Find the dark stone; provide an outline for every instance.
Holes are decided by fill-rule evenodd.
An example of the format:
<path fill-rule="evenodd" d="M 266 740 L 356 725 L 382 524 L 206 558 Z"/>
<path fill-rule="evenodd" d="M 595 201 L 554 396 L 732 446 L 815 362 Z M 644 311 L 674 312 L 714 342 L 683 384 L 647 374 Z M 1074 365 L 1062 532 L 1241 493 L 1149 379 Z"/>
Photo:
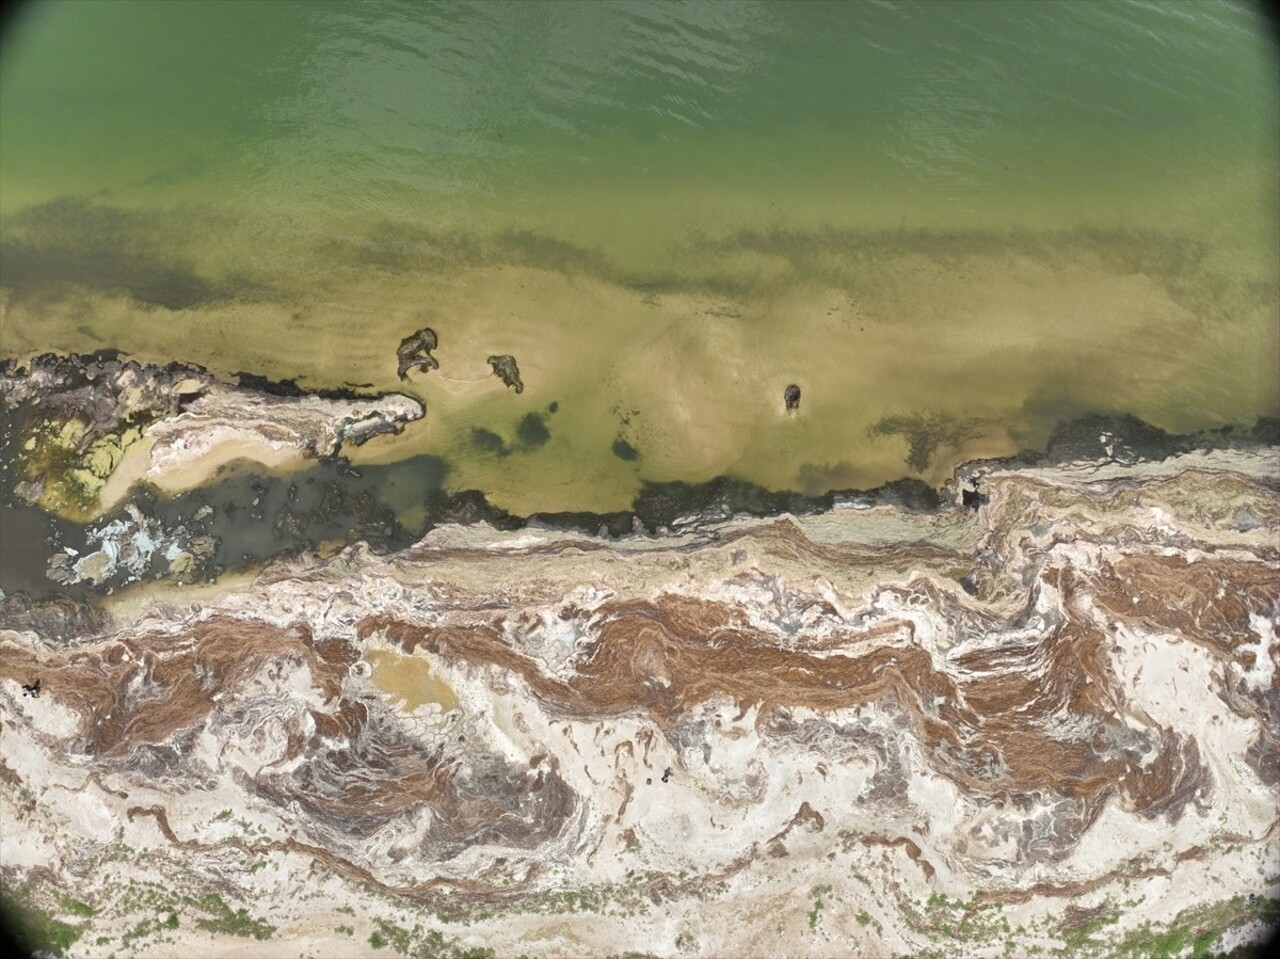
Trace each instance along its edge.
<path fill-rule="evenodd" d="M 789 384 L 784 391 L 784 397 L 785 409 L 790 412 L 798 410 L 801 394 L 799 386 L 795 384 Z"/>
<path fill-rule="evenodd" d="M 312 396 L 330 400 L 353 400 L 377 398 L 380 394 L 371 391 L 348 387 L 311 389 L 302 387 L 293 379 L 273 380 L 265 376 L 244 371 L 233 373 L 239 387 L 262 394 L 284 398 L 297 398 Z M 185 400 L 187 402 L 201 394 L 193 394 Z M 372 384 L 365 384 L 371 388 Z"/>
<path fill-rule="evenodd" d="M 524 388 L 515 358 L 510 355 L 490 355 L 487 360 L 493 371 L 508 387 L 513 388 L 516 393 L 521 393 Z"/>
<path fill-rule="evenodd" d="M 437 346 L 437 336 L 432 328 L 423 328 L 402 340 L 397 350 L 398 362 L 398 375 L 401 380 L 407 380 L 409 372 L 415 368 L 428 372 L 439 367 L 438 361 L 430 354 Z"/>
<path fill-rule="evenodd" d="M 1252 437 L 1255 441 L 1269 445 L 1280 445 L 1280 418 L 1267 416 L 1259 416 L 1251 432 Z"/>
<path fill-rule="evenodd" d="M 975 484 L 973 489 L 966 489 L 962 491 L 962 503 L 966 508 L 975 509 L 984 504 L 988 501 L 988 496 L 980 492 L 977 488 Z"/>
<path fill-rule="evenodd" d="M 621 511 L 606 513 L 581 512 L 533 513 L 524 524 L 533 528 L 545 528 L 579 532 L 591 535 L 617 537 L 633 532 L 633 513 L 629 511 Z"/>
<path fill-rule="evenodd" d="M 499 530 L 513 530 L 525 526 L 524 520 L 488 503 L 484 494 L 478 490 L 467 490 L 451 494 L 442 489 L 435 489 L 424 498 L 427 515 L 427 530 L 439 525 L 454 523 L 468 525 L 485 522 Z"/>

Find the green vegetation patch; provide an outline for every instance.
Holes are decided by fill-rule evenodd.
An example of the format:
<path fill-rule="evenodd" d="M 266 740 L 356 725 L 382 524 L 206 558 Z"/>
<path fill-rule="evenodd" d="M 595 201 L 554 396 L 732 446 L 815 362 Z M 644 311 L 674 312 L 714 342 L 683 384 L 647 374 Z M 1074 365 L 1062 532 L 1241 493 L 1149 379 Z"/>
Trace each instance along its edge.
<path fill-rule="evenodd" d="M 0 918 L 5 926 L 10 929 L 20 950 L 30 954 L 40 951 L 63 956 L 80 940 L 88 926 L 88 922 L 71 923 L 63 919 L 68 915 L 87 920 L 97 913 L 95 909 L 48 882 L 40 880 L 21 886 L 0 879 Z"/>
<path fill-rule="evenodd" d="M 820 920 L 822 912 L 825 907 L 825 903 L 822 897 L 831 894 L 833 890 L 832 885 L 816 885 L 812 890 L 812 894 L 814 897 L 814 904 L 812 909 L 808 914 L 808 923 L 811 930 L 815 931 Z"/>
<path fill-rule="evenodd" d="M 389 947 L 398 956 L 410 956 L 416 959 L 495 959 L 495 953 L 486 947 L 464 947 L 437 930 L 424 931 L 417 923 L 411 931 L 384 919 L 374 919 L 376 928 L 368 940 L 371 947 L 379 950 Z M 354 931 L 349 927 L 339 927 L 339 931 Z"/>
<path fill-rule="evenodd" d="M 953 899 L 941 893 L 933 893 L 923 905 L 923 912 L 917 913 L 913 910 L 903 909 L 910 923 L 930 937 L 971 942 L 976 941 L 993 941 L 1010 932 L 1010 926 L 1001 905 L 996 903 L 979 903 L 976 890 L 971 899 Z"/>
<path fill-rule="evenodd" d="M 30 491 L 39 490 L 38 503 L 52 512 L 73 519 L 81 518 L 92 511 L 107 480 L 119 465 L 127 450 L 142 439 L 145 424 L 139 421 L 124 425 L 118 433 L 94 436 L 84 420 L 72 417 L 67 419 L 47 418 L 39 421 L 30 429 L 20 447 L 21 470 Z"/>
<path fill-rule="evenodd" d="M 208 918 L 195 919 L 196 926 L 210 932 L 247 938 L 251 937 L 261 941 L 272 938 L 278 927 L 252 917 L 244 907 L 233 910 L 217 894 L 209 894 L 196 898 L 186 897 L 184 901 L 206 913 Z"/>
<path fill-rule="evenodd" d="M 1183 910 L 1165 928 L 1154 928 L 1148 923 L 1127 934 L 1122 941 L 1112 946 L 1112 954 L 1121 959 L 1165 959 L 1183 955 L 1189 948 L 1192 959 L 1204 959 L 1221 954 L 1218 945 L 1226 932 L 1257 920 L 1270 927 L 1280 923 L 1280 899 L 1273 898 L 1237 896 L 1227 900 Z"/>
<path fill-rule="evenodd" d="M 1087 910 L 1068 908 L 1066 920 L 1059 929 L 1060 935 L 1070 951 L 1075 952 L 1088 948 L 1096 948 L 1102 944 L 1094 937 L 1108 926 L 1116 923 L 1119 918 L 1119 910 L 1107 903 L 1092 910 Z"/>

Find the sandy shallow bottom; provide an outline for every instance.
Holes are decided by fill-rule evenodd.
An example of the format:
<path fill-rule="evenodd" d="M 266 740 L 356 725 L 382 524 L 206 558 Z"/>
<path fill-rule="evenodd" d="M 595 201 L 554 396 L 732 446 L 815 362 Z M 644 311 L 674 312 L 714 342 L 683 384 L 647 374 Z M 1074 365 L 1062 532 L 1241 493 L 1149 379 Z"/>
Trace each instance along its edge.
<path fill-rule="evenodd" d="M 703 480 L 726 473 L 775 489 L 869 488 L 908 473 L 939 484 L 959 462 L 1041 445 L 1055 421 L 1091 411 L 1123 410 L 1169 430 L 1195 430 L 1277 413 L 1274 384 L 1280 376 L 1280 311 L 1272 291 L 1207 265 L 1170 238 L 1066 233 L 1047 237 L 816 234 L 748 234 L 688 253 L 688 278 L 622 279 L 583 252 L 528 238 L 523 257 L 475 255 L 472 263 L 397 259 L 355 270 L 341 261 L 369 252 L 346 250 L 323 273 L 295 278 L 299 292 L 171 310 L 95 293 L 5 295 L 5 353 L 116 347 L 149 362 L 187 361 L 225 372 L 248 370 L 314 387 L 354 385 L 421 398 L 428 414 L 396 438 L 378 438 L 353 455 L 355 462 L 387 462 L 427 451 L 449 461 L 451 489 L 483 488 L 494 503 L 516 512 L 625 509 L 642 480 Z M 397 380 L 395 348 L 403 337 L 425 325 L 438 332 L 440 370 Z M 516 356 L 526 388 L 517 396 L 492 375 L 485 358 L 496 353 Z M 785 415 L 781 395 L 790 382 L 803 388 L 799 414 Z"/>
<path fill-rule="evenodd" d="M 37 629 L 0 629 L 0 819 L 5 897 L 77 934 L 76 954 L 232 956 L 461 954 L 751 956 L 1029 955 L 1090 950 L 1149 953 L 1160 935 L 1223 945 L 1255 937 L 1278 918 L 1276 732 L 1280 727 L 1280 649 L 1276 641 L 1280 450 L 1192 454 L 1158 463 L 985 470 L 983 508 L 911 514 L 884 507 L 724 523 L 674 536 L 610 541 L 539 531 L 441 526 L 408 551 L 381 558 L 358 546 L 328 560 L 295 560 L 216 587 L 134 589 L 114 600 L 103 631 L 56 642 Z M 25 698 L 19 685 L 39 676 L 43 695 Z"/>

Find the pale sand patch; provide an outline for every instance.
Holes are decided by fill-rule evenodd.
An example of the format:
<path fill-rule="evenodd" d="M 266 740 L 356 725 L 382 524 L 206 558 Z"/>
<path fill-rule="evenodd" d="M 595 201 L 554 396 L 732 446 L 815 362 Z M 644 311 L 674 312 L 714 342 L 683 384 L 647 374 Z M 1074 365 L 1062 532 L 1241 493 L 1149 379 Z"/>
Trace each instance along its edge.
<path fill-rule="evenodd" d="M 431 664 L 424 655 L 406 655 L 390 649 L 367 649 L 364 657 L 372 667 L 371 681 L 376 686 L 393 697 L 404 711 L 411 713 L 422 706 L 432 704 L 439 706 L 444 713 L 459 706 L 457 694 L 445 681 L 433 672 Z"/>
<path fill-rule="evenodd" d="M 260 464 L 264 469 L 283 470 L 303 467 L 309 461 L 298 449 L 272 443 L 239 431 L 229 431 L 224 435 L 210 438 L 198 454 L 180 462 L 169 462 L 159 469 L 152 459 L 153 438 L 148 438 L 130 448 L 100 494 L 99 511 L 105 512 L 123 500 L 134 482 L 145 480 L 166 493 L 178 493 L 193 489 L 209 481 L 223 467 L 238 460 L 247 460 Z"/>

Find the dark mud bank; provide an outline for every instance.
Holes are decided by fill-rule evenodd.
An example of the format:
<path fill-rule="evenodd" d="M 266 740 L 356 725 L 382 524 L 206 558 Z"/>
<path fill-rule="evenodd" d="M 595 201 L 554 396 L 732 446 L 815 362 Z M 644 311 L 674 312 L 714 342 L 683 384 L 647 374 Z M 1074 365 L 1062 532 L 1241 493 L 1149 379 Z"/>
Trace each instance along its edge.
<path fill-rule="evenodd" d="M 224 470 L 215 481 L 181 495 L 164 495 L 144 484 L 136 487 L 120 507 L 84 525 L 57 518 L 20 494 L 23 478 L 15 468 L 23 420 L 42 408 L 43 390 L 30 376 L 15 394 L 12 362 L 0 371 L 10 377 L 9 403 L 0 406 L 0 588 L 30 622 L 33 605 L 62 595 L 87 599 L 143 580 L 208 581 L 227 571 L 249 569 L 275 557 L 362 542 L 379 553 L 402 549 L 439 525 L 487 523 L 498 529 L 546 528 L 603 537 L 652 536 L 695 530 L 738 516 L 761 517 L 820 513 L 837 507 L 887 505 L 916 512 L 981 506 L 981 473 L 1003 465 L 1032 466 L 1084 460 L 1124 463 L 1158 460 L 1194 450 L 1280 445 L 1280 420 L 1264 417 L 1248 429 L 1226 428 L 1194 434 L 1171 434 L 1129 415 L 1092 415 L 1058 425 L 1042 452 L 1025 451 L 1007 459 L 970 463 L 958 471 L 956 488 L 939 491 L 916 479 L 901 479 L 871 490 L 835 490 L 819 495 L 769 490 L 729 476 L 700 483 L 643 483 L 629 510 L 605 513 L 572 512 L 513 514 L 490 503 L 483 491 L 448 489 L 449 463 L 435 456 L 420 456 L 383 466 L 354 468 L 340 455 L 328 456 L 307 469 L 284 476 L 265 474 L 243 464 Z M 122 362 L 114 350 L 81 357 L 39 357 L 32 365 L 52 387 L 51 400 L 83 412 L 95 432 L 118 430 L 122 420 L 143 421 L 178 412 L 213 379 L 205 370 L 177 363 L 145 371 L 134 363 L 129 371 L 154 386 L 140 403 L 135 389 L 126 404 L 102 401 L 102 384 L 119 382 Z M 236 388 L 278 396 L 308 395 L 292 381 L 273 382 L 244 372 Z M 325 398 L 356 397 L 361 393 L 324 390 Z M 0 613 L 1 626 L 11 613 Z"/>

